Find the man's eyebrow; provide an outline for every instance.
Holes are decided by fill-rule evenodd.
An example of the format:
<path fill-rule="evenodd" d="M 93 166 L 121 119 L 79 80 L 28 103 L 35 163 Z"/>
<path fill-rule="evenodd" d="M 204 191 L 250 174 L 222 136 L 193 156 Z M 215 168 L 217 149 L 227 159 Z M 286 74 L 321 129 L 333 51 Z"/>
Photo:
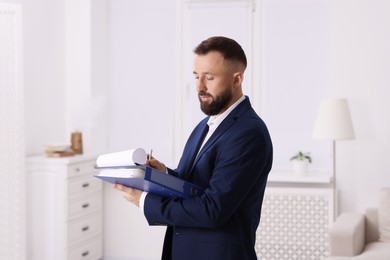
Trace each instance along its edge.
<path fill-rule="evenodd" d="M 213 73 L 209 72 L 197 73 L 199 72 L 193 71 L 193 74 L 197 74 L 206 75 L 215 75 Z"/>

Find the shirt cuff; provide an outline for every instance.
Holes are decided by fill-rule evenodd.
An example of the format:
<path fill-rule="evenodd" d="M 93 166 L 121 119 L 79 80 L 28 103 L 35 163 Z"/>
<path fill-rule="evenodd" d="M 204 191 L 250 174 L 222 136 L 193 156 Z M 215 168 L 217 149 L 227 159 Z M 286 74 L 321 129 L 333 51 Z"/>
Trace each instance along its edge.
<path fill-rule="evenodd" d="M 143 215 L 144 213 L 144 204 L 146 196 L 148 193 L 149 192 L 143 191 L 140 198 L 139 205 L 140 210 L 142 213 Z"/>

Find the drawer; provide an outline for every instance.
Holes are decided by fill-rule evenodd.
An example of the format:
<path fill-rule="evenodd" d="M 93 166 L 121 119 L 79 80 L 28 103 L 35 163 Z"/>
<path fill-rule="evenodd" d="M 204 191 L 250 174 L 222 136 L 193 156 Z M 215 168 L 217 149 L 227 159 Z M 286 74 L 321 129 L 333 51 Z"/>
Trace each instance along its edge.
<path fill-rule="evenodd" d="M 92 160 L 94 161 L 89 161 L 78 163 L 72 164 L 68 166 L 68 177 L 70 178 L 86 174 L 91 173 L 88 175 L 93 175 L 93 174 L 98 171 L 93 167 L 95 167 L 96 161 Z"/>
<path fill-rule="evenodd" d="M 69 249 L 67 259 L 70 260 L 92 260 L 101 259 L 102 257 L 102 246 L 103 248 L 102 241 L 102 236 L 98 236 L 88 241 L 84 241 L 79 245 Z"/>
<path fill-rule="evenodd" d="M 72 221 L 71 220 L 68 224 L 68 244 L 70 244 L 74 243 L 78 241 L 87 239 L 93 236 L 101 234 L 102 230 L 102 215 L 100 211 L 99 213 L 95 214 L 89 215 L 86 217 Z"/>
<path fill-rule="evenodd" d="M 75 178 L 68 181 L 68 193 L 70 197 L 72 197 L 78 195 L 85 195 L 91 192 L 101 191 L 102 189 L 102 181 L 93 176 L 85 176 L 81 178 Z"/>
<path fill-rule="evenodd" d="M 70 201 L 68 205 L 68 219 L 72 219 L 85 215 L 87 215 L 95 211 L 100 211 L 102 208 L 102 194 L 99 190 L 99 192 L 95 192 L 86 196 L 84 196 L 80 199 Z"/>

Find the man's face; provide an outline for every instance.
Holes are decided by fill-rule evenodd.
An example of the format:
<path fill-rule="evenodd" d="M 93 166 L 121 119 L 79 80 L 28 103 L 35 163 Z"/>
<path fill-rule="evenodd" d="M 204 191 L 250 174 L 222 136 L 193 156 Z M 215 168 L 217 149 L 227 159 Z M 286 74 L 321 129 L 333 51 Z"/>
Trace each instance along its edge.
<path fill-rule="evenodd" d="M 200 103 L 201 109 L 206 115 L 218 115 L 225 111 L 232 103 L 235 89 L 234 86 L 234 75 L 231 63 L 225 60 L 219 52 L 213 51 L 203 55 L 196 55 L 194 62 L 194 73 L 197 92 Z"/>

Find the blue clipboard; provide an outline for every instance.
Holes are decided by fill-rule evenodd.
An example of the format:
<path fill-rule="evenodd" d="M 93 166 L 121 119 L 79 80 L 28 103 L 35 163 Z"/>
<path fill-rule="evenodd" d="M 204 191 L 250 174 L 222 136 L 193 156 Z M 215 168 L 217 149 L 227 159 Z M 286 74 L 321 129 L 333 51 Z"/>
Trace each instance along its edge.
<path fill-rule="evenodd" d="M 142 169 L 146 172 L 143 178 L 138 178 L 118 177 L 106 176 L 94 175 L 98 178 L 113 184 L 117 183 L 129 187 L 135 188 L 165 197 L 184 198 L 189 198 L 203 194 L 204 189 L 201 187 L 186 181 L 174 176 L 159 171 L 151 167 L 141 165 L 143 166 L 111 167 L 96 167 L 96 169 L 131 169 Z"/>

